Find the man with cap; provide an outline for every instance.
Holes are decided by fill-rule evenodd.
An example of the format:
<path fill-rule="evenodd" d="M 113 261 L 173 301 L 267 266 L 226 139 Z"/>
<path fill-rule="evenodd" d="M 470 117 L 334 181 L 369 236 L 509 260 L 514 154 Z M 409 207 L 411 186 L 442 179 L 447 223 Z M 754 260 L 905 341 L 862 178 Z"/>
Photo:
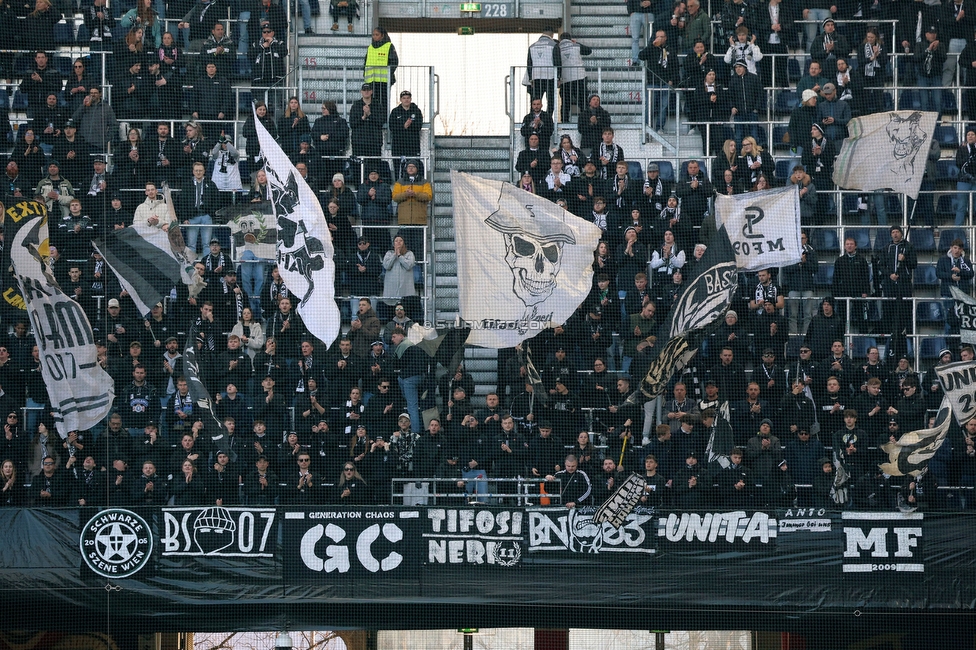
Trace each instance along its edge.
<path fill-rule="evenodd" d="M 77 192 L 81 197 L 84 202 L 84 210 L 89 214 L 101 214 L 103 205 L 105 201 L 105 197 L 110 195 L 109 182 L 109 177 L 106 171 L 106 157 L 102 154 L 92 156 L 91 165 L 87 182 L 87 193 L 85 193 L 85 184 L 78 187 Z"/>
<path fill-rule="evenodd" d="M 259 454 L 254 462 L 254 468 L 247 473 L 244 478 L 244 493 L 247 497 L 248 505 L 255 505 L 272 506 L 276 504 L 278 485 L 278 477 L 269 467 L 269 459 L 267 455 Z"/>
<path fill-rule="evenodd" d="M 287 65 L 288 48 L 285 42 L 276 38 L 274 25 L 265 22 L 261 29 L 261 38 L 256 42 L 255 52 L 252 56 L 253 86 L 269 87 L 279 82 L 287 72 Z M 270 106 L 277 103 L 274 97 L 268 95 L 267 99 Z"/>
<path fill-rule="evenodd" d="M 891 225 L 890 230 L 891 240 L 884 250 L 879 253 L 875 268 L 881 279 L 881 286 L 884 297 L 894 299 L 883 303 L 885 330 L 898 335 L 902 332 L 911 333 L 911 302 L 901 298 L 910 298 L 913 294 L 912 274 L 918 263 L 914 246 L 904 238 L 904 234 L 901 225 Z"/>
<path fill-rule="evenodd" d="M 542 184 L 549 169 L 550 152 L 547 147 L 540 146 L 540 134 L 532 133 L 528 136 L 526 147 L 518 155 L 514 169 L 521 174 L 529 174 L 536 188 Z M 595 178 L 595 164 L 590 176 Z"/>
<path fill-rule="evenodd" d="M 33 195 L 39 197 L 46 205 L 49 215 L 54 213 L 55 206 L 58 206 L 61 218 L 68 218 L 68 207 L 74 196 L 74 189 L 69 181 L 60 175 L 60 163 L 55 159 L 51 159 L 48 165 L 48 175 L 40 181 Z"/>
<path fill-rule="evenodd" d="M 568 203 L 570 211 L 585 218 L 592 214 L 594 198 L 607 196 L 610 191 L 607 181 L 603 179 L 598 170 L 597 162 L 592 157 L 584 160 L 581 174 L 571 178 L 568 188 L 569 199 Z M 547 155 L 544 163 L 548 171 L 550 159 Z"/>
<path fill-rule="evenodd" d="M 530 95 L 533 100 L 547 97 L 547 106 L 546 111 L 551 117 L 555 106 L 555 88 L 559 69 L 562 65 L 560 48 L 553 37 L 554 33 L 553 28 L 546 26 L 538 40 L 529 47 L 527 58 L 526 79 Z"/>
<path fill-rule="evenodd" d="M 749 73 L 745 61 L 741 59 L 735 61 L 733 73 L 728 82 L 731 101 L 731 114 L 735 123 L 734 132 L 734 138 L 739 143 L 747 135 L 760 140 L 758 120 L 760 111 L 764 106 L 764 95 L 757 76 Z"/>
<path fill-rule="evenodd" d="M 801 148 L 805 151 L 809 147 L 810 131 L 811 127 L 817 119 L 817 110 L 819 83 L 817 83 L 816 89 L 808 88 L 800 93 L 800 103 L 791 113 L 788 125 L 788 132 L 791 149 L 798 152 Z M 813 62 L 811 68 L 816 66 L 819 73 L 819 64 Z"/>
<path fill-rule="evenodd" d="M 947 59 L 946 44 L 939 39 L 937 27 L 933 24 L 926 27 L 924 38 L 914 45 L 913 59 L 916 76 L 916 85 L 922 88 L 918 91 L 921 111 L 941 112 L 942 96 L 942 72 Z"/>
<path fill-rule="evenodd" d="M 379 296 L 381 292 L 379 277 L 382 271 L 381 254 L 372 250 L 368 236 L 365 233 L 357 239 L 357 250 L 346 262 L 346 273 L 349 284 L 349 292 L 352 297 L 350 301 L 350 311 L 354 315 L 359 311 L 359 297 Z M 362 186 L 359 191 L 360 199 L 364 194 Z"/>
<path fill-rule="evenodd" d="M 392 199 L 397 205 L 397 220 L 399 225 L 427 225 L 427 219 L 428 205 L 432 199 L 433 195 L 431 183 L 421 174 L 419 160 L 411 159 L 406 163 L 404 173 L 396 182 L 392 190 Z M 420 252 L 420 247 L 411 242 L 410 248 Z"/>
<path fill-rule="evenodd" d="M 810 131 L 807 139 L 794 143 L 803 148 L 801 162 L 812 179 L 818 190 L 830 190 L 834 188 L 832 176 L 834 161 L 837 154 L 837 149 L 835 144 L 830 138 L 826 137 L 826 127 L 820 123 L 815 121 L 811 125 Z"/>
<path fill-rule="evenodd" d="M 822 33 L 810 44 L 810 53 L 812 60 L 818 62 L 827 76 L 832 76 L 836 70 L 836 62 L 839 57 L 847 56 L 851 50 L 848 40 L 843 34 L 837 32 L 833 18 L 825 18 L 822 23 Z"/>
<path fill-rule="evenodd" d="M 377 164 L 374 160 L 365 165 L 368 171 L 367 180 L 359 186 L 356 196 L 360 211 L 360 217 L 363 225 L 390 225 L 390 208 L 392 200 L 392 189 L 389 183 L 382 178 Z M 382 230 L 372 230 L 369 236 L 364 229 L 363 236 L 381 237 Z M 365 295 L 375 295 L 373 292 Z"/>
<path fill-rule="evenodd" d="M 834 276 L 832 281 L 831 292 L 834 298 L 867 298 L 871 292 L 871 272 L 866 258 L 858 253 L 856 240 L 849 236 L 844 239 L 844 249 L 841 254 L 834 262 Z M 844 321 L 846 308 L 850 309 L 850 322 L 852 327 L 864 320 L 865 306 L 860 300 L 853 300 L 839 305 L 837 309 L 839 318 Z"/>
<path fill-rule="evenodd" d="M 773 420 L 766 418 L 761 421 L 758 432 L 748 440 L 745 450 L 745 459 L 750 469 L 757 474 L 760 479 L 769 479 L 776 468 L 783 460 L 783 450 L 779 438 L 772 433 L 773 427 Z"/>
<path fill-rule="evenodd" d="M 349 115 L 349 124 L 351 131 L 352 155 L 356 157 L 380 157 L 383 139 L 383 126 L 387 116 L 380 109 L 380 101 L 373 98 L 373 87 L 365 82 L 361 87 L 361 97 L 352 103 Z"/>
<path fill-rule="evenodd" d="M 817 103 L 817 120 L 824 128 L 828 141 L 840 143 L 847 135 L 847 125 L 852 115 L 850 102 L 840 101 L 836 86 L 833 82 L 828 82 L 823 85 L 822 100 Z"/>
<path fill-rule="evenodd" d="M 407 332 L 415 322 L 407 316 L 403 302 L 397 302 L 394 307 L 394 313 L 392 319 L 384 327 L 382 335 L 383 340 L 389 345 L 392 341 L 392 335 L 395 329 L 399 328 Z"/>
<path fill-rule="evenodd" d="M 60 136 L 55 139 L 53 149 L 53 157 L 61 163 L 62 167 L 61 171 L 63 175 L 75 184 L 83 183 L 90 168 L 89 155 L 89 148 L 86 142 L 78 136 L 77 124 L 74 120 L 70 119 L 65 122 L 63 132 Z"/>
<path fill-rule="evenodd" d="M 402 90 L 399 96 L 399 104 L 392 109 L 389 118 L 389 127 L 392 141 L 391 152 L 394 157 L 415 157 L 421 154 L 420 139 L 424 121 L 422 110 L 412 101 L 412 93 L 408 90 Z"/>
<path fill-rule="evenodd" d="M 663 211 L 674 188 L 674 181 L 661 179 L 659 165 L 656 163 L 649 163 L 646 170 L 646 179 L 643 184 L 642 198 L 636 203 L 641 210 L 642 218 L 652 219 Z"/>
<path fill-rule="evenodd" d="M 207 288 L 207 295 L 213 300 L 215 317 L 218 327 L 223 332 L 229 332 L 242 317 L 244 308 L 250 308 L 250 302 L 246 293 L 238 282 L 237 272 L 232 262 L 227 262 L 222 272 L 222 276 L 211 281 Z"/>

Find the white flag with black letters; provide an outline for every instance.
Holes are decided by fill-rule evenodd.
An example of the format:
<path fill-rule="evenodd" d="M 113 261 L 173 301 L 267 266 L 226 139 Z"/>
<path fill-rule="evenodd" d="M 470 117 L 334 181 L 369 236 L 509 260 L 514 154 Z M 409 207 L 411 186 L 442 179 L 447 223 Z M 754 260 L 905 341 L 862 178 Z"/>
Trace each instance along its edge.
<path fill-rule="evenodd" d="M 715 195 L 716 226 L 725 225 L 736 257 L 737 267 L 746 271 L 755 271 L 799 263 L 802 251 L 800 236 L 800 206 L 799 189 L 795 184 L 786 187 L 729 196 Z"/>
<path fill-rule="evenodd" d="M 504 182 L 451 171 L 453 195 L 460 317 L 472 326 L 468 344 L 494 348 L 512 347 L 553 325 L 562 325 L 586 298 L 592 288 L 593 254 L 601 235 L 599 228 L 543 198 Z"/>
<path fill-rule="evenodd" d="M 108 415 L 114 399 L 113 380 L 98 362 L 92 327 L 81 306 L 62 292 L 47 262 L 49 245 L 47 211 L 39 201 L 24 200 L 7 208 L 4 217 L 4 230 L 13 268 L 13 274 L 24 298 L 39 350 L 41 371 L 50 399 L 50 406 L 59 435 L 65 439 L 70 432 L 90 429 Z"/>

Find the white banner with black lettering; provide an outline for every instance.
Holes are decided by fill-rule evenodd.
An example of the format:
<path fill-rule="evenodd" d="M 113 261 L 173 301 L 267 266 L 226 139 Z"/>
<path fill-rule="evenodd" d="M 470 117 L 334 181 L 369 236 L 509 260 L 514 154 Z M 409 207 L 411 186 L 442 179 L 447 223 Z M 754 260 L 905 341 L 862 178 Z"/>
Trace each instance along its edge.
<path fill-rule="evenodd" d="M 593 252 L 601 236 L 601 229 L 549 201 L 504 182 L 452 171 L 452 181 L 460 316 L 471 328 L 468 344 L 494 348 L 512 347 L 553 325 L 562 325 L 586 298 L 593 285 Z"/>
<path fill-rule="evenodd" d="M 42 374 L 50 399 L 51 408 L 57 429 L 63 439 L 71 432 L 90 429 L 107 416 L 114 399 L 113 380 L 98 363 L 92 328 L 81 306 L 62 292 L 47 262 L 49 242 L 47 213 L 42 203 L 30 201 L 24 203 L 22 208 L 16 205 L 6 209 L 5 226 L 14 276 L 24 297 L 39 350 Z M 21 213 L 36 215 L 21 223 L 17 218 Z"/>
<path fill-rule="evenodd" d="M 976 361 L 962 361 L 938 366 L 934 368 L 956 420 L 962 426 L 976 415 Z"/>
<path fill-rule="evenodd" d="M 780 188 L 729 196 L 717 195 L 714 201 L 717 226 L 725 224 L 729 239 L 736 256 L 737 267 L 747 271 L 755 271 L 794 264 L 800 262 L 802 250 L 800 239 L 800 204 L 799 189 L 795 184 Z"/>
<path fill-rule="evenodd" d="M 960 337 L 962 343 L 976 344 L 976 299 L 965 292 L 954 286 L 950 286 L 950 290 L 954 301 L 953 309 L 955 314 L 959 321 Z"/>

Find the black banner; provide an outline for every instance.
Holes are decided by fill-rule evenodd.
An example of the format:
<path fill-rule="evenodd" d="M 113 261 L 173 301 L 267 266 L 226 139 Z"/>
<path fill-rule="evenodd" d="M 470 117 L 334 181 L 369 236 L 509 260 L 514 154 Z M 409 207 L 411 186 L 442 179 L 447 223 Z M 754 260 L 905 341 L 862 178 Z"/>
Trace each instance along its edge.
<path fill-rule="evenodd" d="M 37 628 L 37 612 L 59 611 L 59 616 L 44 616 L 43 626 L 97 631 L 109 613 L 124 624 L 148 625 L 150 630 L 236 630 L 333 625 L 381 628 L 522 625 L 541 620 L 554 627 L 630 627 L 648 613 L 676 629 L 778 629 L 820 625 L 839 617 L 853 625 L 852 611 L 874 614 L 856 624 L 908 628 L 918 612 L 971 614 L 976 602 L 976 561 L 971 541 L 976 519 L 973 513 L 856 512 L 803 508 L 774 511 L 659 511 L 637 507 L 618 528 L 592 522 L 592 509 L 463 507 L 306 508 L 233 507 L 0 510 L 0 600 L 7 628 Z"/>

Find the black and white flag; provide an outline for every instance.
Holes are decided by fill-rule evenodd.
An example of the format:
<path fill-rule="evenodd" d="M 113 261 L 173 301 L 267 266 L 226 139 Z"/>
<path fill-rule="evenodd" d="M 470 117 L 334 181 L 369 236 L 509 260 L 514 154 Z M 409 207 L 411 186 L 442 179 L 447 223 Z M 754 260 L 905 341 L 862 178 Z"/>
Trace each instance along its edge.
<path fill-rule="evenodd" d="M 209 419 L 203 422 L 206 427 L 219 431 L 223 429 L 223 424 L 216 414 L 215 409 L 215 404 L 201 377 L 200 364 L 197 354 L 197 330 L 195 325 L 190 328 L 184 348 L 183 357 L 183 363 L 190 396 L 195 408 L 200 408 L 202 412 L 207 414 Z"/>
<path fill-rule="evenodd" d="M 906 475 L 919 476 L 927 470 L 928 462 L 944 442 L 951 423 L 952 410 L 948 393 L 943 399 L 936 417 L 935 424 L 932 428 L 919 430 L 906 433 L 899 438 L 897 442 L 888 442 L 880 447 L 888 457 L 888 461 L 878 467 L 885 473 L 892 476 L 902 476 Z"/>
<path fill-rule="evenodd" d="M 335 301 L 335 273 L 334 250 L 329 230 L 319 201 L 307 183 L 257 117 L 255 112 L 255 125 L 261 149 L 265 158 L 265 168 L 277 229 L 277 265 L 283 281 L 293 295 L 298 298 L 297 310 L 310 333 L 329 346 L 337 339 L 340 326 L 340 313 Z"/>
<path fill-rule="evenodd" d="M 790 185 L 782 188 L 732 195 L 716 195 L 714 202 L 717 225 L 725 224 L 735 254 L 738 268 L 747 271 L 754 271 L 791 265 L 800 262 L 802 251 L 800 236 L 800 201 L 798 185 Z"/>
<path fill-rule="evenodd" d="M 593 253 L 602 233 L 598 227 L 544 199 L 505 182 L 452 171 L 451 178 L 453 194 L 460 316 L 472 329 L 468 343 L 484 347 L 499 348 L 512 347 L 552 326 L 565 324 L 592 289 L 592 269 Z"/>
<path fill-rule="evenodd" d="M 934 368 L 947 399 L 958 424 L 962 426 L 976 415 L 976 361 L 962 361 L 938 366 Z"/>
<path fill-rule="evenodd" d="M 954 313 L 958 317 L 960 325 L 960 337 L 962 343 L 976 344 L 976 299 L 953 285 L 950 288 L 954 302 Z"/>
<path fill-rule="evenodd" d="M 56 427 L 62 438 L 66 438 L 70 432 L 90 429 L 107 416 L 114 400 L 114 385 L 111 377 L 98 363 L 92 328 L 81 306 L 62 292 L 49 267 L 49 240 L 47 210 L 42 202 L 25 200 L 7 207 L 3 212 L 4 239 L 9 251 L 13 274 L 23 296 L 39 350 L 42 376 L 49 394 Z"/>
<path fill-rule="evenodd" d="M 851 119 L 848 125 L 848 137 L 843 141 L 840 151 L 835 160 L 832 181 L 841 188 L 870 191 L 889 188 L 917 200 L 926 165 L 928 151 L 938 116 L 936 112 L 902 111 L 881 112 Z"/>
<path fill-rule="evenodd" d="M 646 482 L 639 474 L 632 473 L 594 514 L 591 520 L 595 523 L 608 523 L 615 529 L 619 529 L 636 506 L 645 490 Z"/>
<path fill-rule="evenodd" d="M 687 282 L 677 297 L 672 308 L 670 321 L 663 326 L 657 341 L 668 341 L 651 362 L 645 377 L 641 382 L 639 391 L 635 391 L 627 401 L 639 400 L 638 392 L 651 399 L 664 393 L 671 377 L 685 367 L 696 354 L 703 339 L 720 320 L 728 309 L 738 284 L 735 254 L 723 224 L 714 234 L 694 274 Z"/>

